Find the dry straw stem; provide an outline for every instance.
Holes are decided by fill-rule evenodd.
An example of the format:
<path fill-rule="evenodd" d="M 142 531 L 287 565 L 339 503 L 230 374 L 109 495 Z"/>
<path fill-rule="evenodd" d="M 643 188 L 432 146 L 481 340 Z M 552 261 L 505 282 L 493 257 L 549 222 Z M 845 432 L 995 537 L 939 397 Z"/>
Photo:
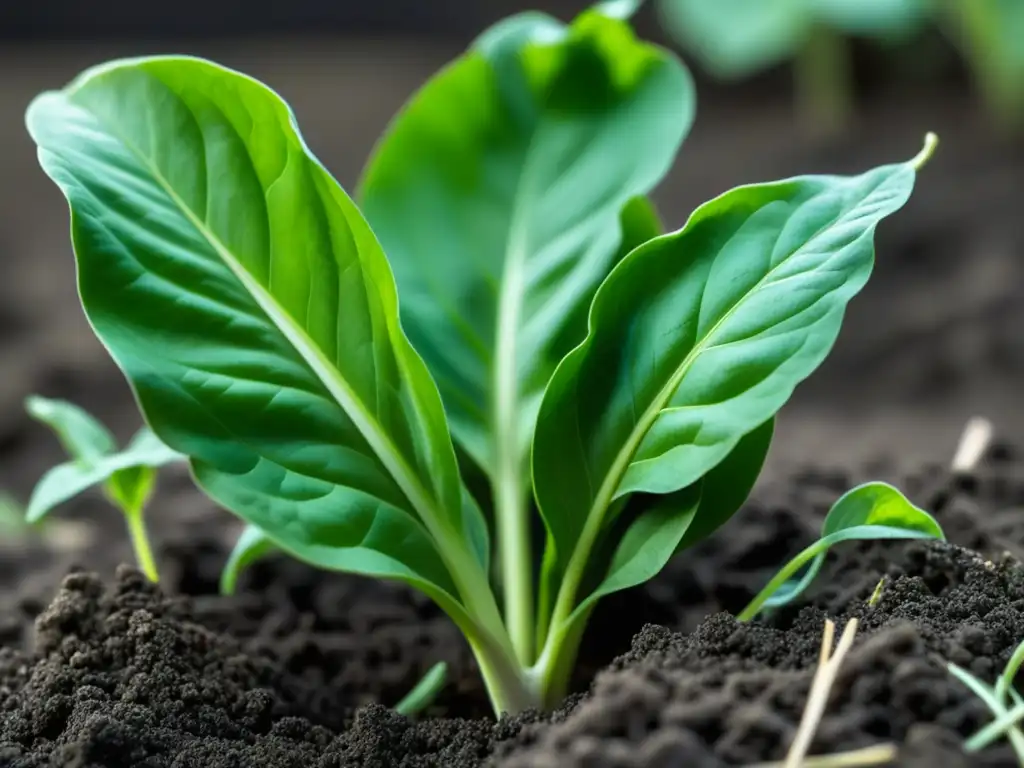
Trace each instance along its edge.
<path fill-rule="evenodd" d="M 881 744 L 846 752 L 804 758 L 800 764 L 801 768 L 857 768 L 883 765 L 893 762 L 897 756 L 897 748 L 891 744 Z M 759 763 L 747 768 L 785 768 L 786 763 L 780 762 Z"/>
<path fill-rule="evenodd" d="M 783 764 L 783 768 L 799 768 L 805 765 L 806 755 L 826 706 L 831 688 L 842 662 L 852 645 L 857 629 L 858 623 L 857 619 L 850 619 L 845 628 L 833 655 L 831 649 L 836 627 L 831 620 L 826 620 L 823 636 L 818 667 L 815 674 L 801 721 L 791 747 Z"/>
<path fill-rule="evenodd" d="M 968 420 L 962 434 L 955 454 L 951 464 L 952 471 L 956 473 L 967 473 L 973 471 L 984 454 L 993 436 L 994 430 L 993 423 L 984 417 L 976 416 Z"/>

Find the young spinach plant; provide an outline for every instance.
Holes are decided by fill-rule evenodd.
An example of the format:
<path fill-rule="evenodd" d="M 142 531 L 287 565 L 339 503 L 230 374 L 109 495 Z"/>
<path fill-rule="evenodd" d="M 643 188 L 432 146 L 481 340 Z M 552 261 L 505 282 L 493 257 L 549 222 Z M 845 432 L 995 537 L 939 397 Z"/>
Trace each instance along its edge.
<path fill-rule="evenodd" d="M 255 528 L 254 540 L 321 567 L 402 581 L 428 594 L 460 626 L 477 659 L 496 713 L 554 706 L 563 696 L 588 616 L 601 597 L 652 578 L 671 556 L 712 533 L 740 507 L 761 469 L 776 413 L 834 345 L 846 305 L 870 277 L 875 225 L 905 203 L 935 138 L 915 158 L 852 176 L 808 176 L 739 187 L 698 208 L 681 230 L 662 235 L 647 194 L 667 172 L 693 117 L 690 75 L 672 54 L 636 39 L 624 17 L 636 3 L 613 1 L 585 12 L 569 26 L 536 12 L 501 21 L 422 88 L 392 122 L 367 165 L 356 204 L 307 148 L 288 105 L 273 91 L 250 77 L 194 57 L 154 57 L 111 62 L 85 72 L 66 88 L 37 97 L 26 116 L 43 168 L 69 198 L 81 300 L 90 322 L 128 378 L 152 431 L 189 458 L 195 479 L 211 497 Z M 466 479 L 483 475 L 490 493 L 480 494 Z"/>
<path fill-rule="evenodd" d="M 885 43 L 903 41 L 919 31 L 930 19 L 933 0 L 720 0 L 660 0 L 659 9 L 665 28 L 713 75 L 724 79 L 743 78 L 782 62 L 793 60 L 797 107 L 811 126 L 827 133 L 842 128 L 853 109 L 852 79 L 847 37 L 865 37 Z"/>
<path fill-rule="evenodd" d="M 65 401 L 32 396 L 26 402 L 26 409 L 31 416 L 50 427 L 57 435 L 70 459 L 46 472 L 36 485 L 26 510 L 26 521 L 36 523 L 55 507 L 95 486 L 101 486 L 106 497 L 121 510 L 125 517 L 138 564 L 147 577 L 155 583 L 158 579 L 157 569 L 145 528 L 144 511 L 155 485 L 157 468 L 173 462 L 185 460 L 185 456 L 169 448 L 147 427 L 140 429 L 124 449 L 119 452 L 114 437 L 107 428 L 78 406 Z"/>

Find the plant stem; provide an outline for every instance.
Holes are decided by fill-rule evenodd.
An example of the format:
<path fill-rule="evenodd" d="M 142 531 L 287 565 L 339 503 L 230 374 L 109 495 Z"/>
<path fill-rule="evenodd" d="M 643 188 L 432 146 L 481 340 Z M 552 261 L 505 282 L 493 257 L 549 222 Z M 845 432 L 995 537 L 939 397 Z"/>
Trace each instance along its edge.
<path fill-rule="evenodd" d="M 820 539 L 807 547 L 788 562 L 748 604 L 737 616 L 737 620 L 745 622 L 751 620 L 755 617 L 768 599 L 805 564 L 813 559 L 818 553 L 827 549 L 827 544 L 823 545 L 824 540 Z"/>
<path fill-rule="evenodd" d="M 476 659 L 496 716 L 500 717 L 503 713 L 514 715 L 528 709 L 540 708 L 542 704 L 541 697 L 530 682 L 529 677 L 512 654 L 491 638 L 466 634 Z"/>
<path fill-rule="evenodd" d="M 495 438 L 495 513 L 505 610 L 504 619 L 516 654 L 524 667 L 532 662 L 534 634 L 532 562 L 529 519 L 526 508 L 526 485 L 523 479 L 525 456 L 520 429 L 522 406 L 519 400 L 518 334 L 525 281 L 524 268 L 525 248 L 517 229 L 507 252 L 498 309 L 498 317 L 493 376 L 493 431 Z"/>
<path fill-rule="evenodd" d="M 496 483 L 495 515 L 499 536 L 499 552 L 503 580 L 504 616 L 512 644 L 520 663 L 525 666 L 532 662 L 534 634 L 532 563 L 529 518 L 527 514 L 519 456 L 499 456 Z"/>
<path fill-rule="evenodd" d="M 159 581 L 158 573 L 155 561 L 149 542 L 145 527 L 142 507 L 132 510 L 125 510 L 125 516 L 136 558 L 141 569 L 150 581 L 155 583 Z"/>
<path fill-rule="evenodd" d="M 840 133 L 853 112 L 852 76 L 848 43 L 839 33 L 826 26 L 817 26 L 812 30 L 804 47 L 795 58 L 794 72 L 797 107 L 802 119 L 817 135 L 830 136 Z"/>

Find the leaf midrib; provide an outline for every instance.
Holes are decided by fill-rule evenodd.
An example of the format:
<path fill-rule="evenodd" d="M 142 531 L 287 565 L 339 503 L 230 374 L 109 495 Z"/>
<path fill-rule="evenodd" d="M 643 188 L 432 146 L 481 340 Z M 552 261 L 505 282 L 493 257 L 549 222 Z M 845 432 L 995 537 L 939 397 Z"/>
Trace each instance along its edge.
<path fill-rule="evenodd" d="M 205 239 L 224 264 L 248 291 L 274 326 L 284 335 L 354 424 L 384 465 L 434 538 L 438 538 L 437 524 L 442 518 L 430 497 L 374 417 L 365 409 L 357 396 L 302 328 L 298 327 L 288 314 L 266 290 L 245 269 L 231 252 L 181 198 L 148 157 L 98 114 L 70 98 L 81 85 L 65 94 L 69 102 L 90 115 L 131 153 L 192 225 Z M 207 196 L 211 192 L 207 181 Z"/>

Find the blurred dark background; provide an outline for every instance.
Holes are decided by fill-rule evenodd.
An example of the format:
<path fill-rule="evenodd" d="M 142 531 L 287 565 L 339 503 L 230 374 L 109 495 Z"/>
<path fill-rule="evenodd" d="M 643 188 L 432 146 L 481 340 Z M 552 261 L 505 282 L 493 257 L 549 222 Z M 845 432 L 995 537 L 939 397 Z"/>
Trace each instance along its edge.
<path fill-rule="evenodd" d="M 877 274 L 853 304 L 834 354 L 785 409 L 769 466 L 777 468 L 794 463 L 839 464 L 891 456 L 907 462 L 951 456 L 963 422 L 975 413 L 989 416 L 1003 434 L 1024 439 L 1024 145 L 1019 134 L 997 124 L 982 103 L 973 77 L 947 36 L 930 29 L 897 46 L 851 42 L 855 108 L 839 131 L 825 137 L 807 128 L 795 108 L 790 65 L 780 63 L 738 83 L 714 79 L 672 41 L 649 2 L 635 20 L 640 35 L 677 48 L 698 77 L 698 116 L 673 170 L 653 196 L 668 227 L 678 228 L 695 206 L 735 185 L 812 172 L 855 172 L 915 155 L 928 129 L 941 135 L 940 151 L 921 175 L 911 203 L 879 228 Z M 40 170 L 22 121 L 26 105 L 41 90 L 59 88 L 86 67 L 117 56 L 173 52 L 206 56 L 265 80 L 294 106 L 310 146 L 350 190 L 375 140 L 396 110 L 433 72 L 457 55 L 488 25 L 513 12 L 534 7 L 568 20 L 590 3 L 567 0 L 377 0 L 373 2 L 176 0 L 171 3 L 143 3 L 126 0 L 0 2 L 0 353 L 0 485 L 23 501 L 42 472 L 62 458 L 54 437 L 25 416 L 22 401 L 29 392 L 72 399 L 97 414 L 125 438 L 140 422 L 126 384 L 88 328 L 77 300 L 65 202 Z"/>

